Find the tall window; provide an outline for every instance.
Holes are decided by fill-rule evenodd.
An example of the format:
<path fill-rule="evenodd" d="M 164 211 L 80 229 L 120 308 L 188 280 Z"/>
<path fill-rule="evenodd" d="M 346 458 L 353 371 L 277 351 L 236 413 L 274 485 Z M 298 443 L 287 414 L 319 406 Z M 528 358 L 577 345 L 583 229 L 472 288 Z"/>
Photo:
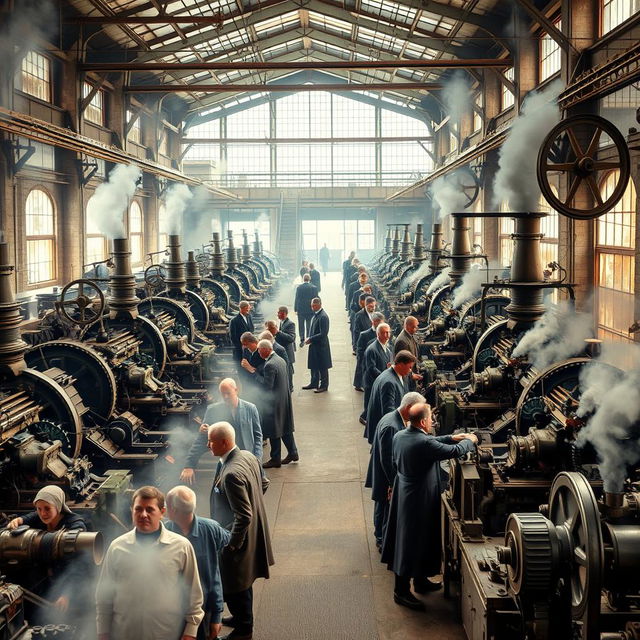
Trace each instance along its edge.
<path fill-rule="evenodd" d="M 542 82 L 559 72 L 561 67 L 561 50 L 559 44 L 547 33 L 543 33 L 540 42 L 540 81 Z M 561 20 L 557 19 L 553 25 L 559 30 L 561 30 Z"/>
<path fill-rule="evenodd" d="M 127 123 L 131 123 L 128 133 L 127 138 L 130 141 L 140 144 L 141 140 L 140 113 L 136 114 L 130 111 L 127 111 Z"/>
<path fill-rule="evenodd" d="M 474 98 L 473 119 L 473 131 L 476 132 L 481 130 L 483 122 L 482 115 L 481 115 L 483 107 L 483 95 L 481 91 L 476 94 Z"/>
<path fill-rule="evenodd" d="M 131 253 L 131 261 L 132 265 L 137 266 L 143 264 L 143 217 L 142 210 L 138 202 L 134 200 L 131 204 L 129 214 L 129 229 Z"/>
<path fill-rule="evenodd" d="M 164 204 L 160 204 L 158 208 L 158 227 L 159 233 L 158 237 L 159 241 L 158 250 L 162 250 L 167 248 L 168 242 L 168 221 L 167 217 L 166 208 Z"/>
<path fill-rule="evenodd" d="M 101 230 L 92 216 L 86 214 L 86 243 L 85 264 L 103 261 L 107 256 L 108 249 L 106 236 L 102 234 Z M 87 204 L 87 213 L 90 209 L 91 198 Z"/>
<path fill-rule="evenodd" d="M 158 146 L 158 153 L 165 156 L 168 156 L 168 134 L 167 130 L 163 128 Z"/>
<path fill-rule="evenodd" d="M 640 10 L 640 0 L 601 0 L 602 35 L 603 35 L 614 29 Z"/>
<path fill-rule="evenodd" d="M 228 221 L 227 228 L 233 231 L 235 240 L 234 240 L 236 248 L 240 247 L 243 241 L 242 231 L 245 230 L 248 235 L 248 239 L 252 249 L 255 236 L 255 231 L 258 230 L 261 241 L 263 245 L 263 250 L 271 251 L 271 242 L 270 219 L 258 219 L 256 220 Z"/>
<path fill-rule="evenodd" d="M 634 320 L 634 297 L 636 192 L 633 182 L 629 181 L 627 188 L 621 200 L 613 209 L 598 220 L 596 253 L 597 269 L 598 327 L 599 337 L 617 341 L 631 341 L 627 330 Z M 611 172 L 605 179 L 602 191 L 605 200 L 610 196 L 618 180 L 617 172 Z"/>
<path fill-rule="evenodd" d="M 55 221 L 53 201 L 45 191 L 36 188 L 31 191 L 26 200 L 25 214 L 26 218 L 27 268 L 27 281 L 29 285 L 51 281 L 56 278 L 55 252 Z"/>
<path fill-rule="evenodd" d="M 21 67 L 21 90 L 26 93 L 47 102 L 52 102 L 51 79 L 51 64 L 48 58 L 34 51 L 29 51 L 23 59 Z"/>
<path fill-rule="evenodd" d="M 515 102 L 515 98 L 514 94 L 511 90 L 507 85 L 503 83 L 502 85 L 501 100 L 501 110 L 503 111 L 513 106 Z M 513 66 L 509 68 L 504 71 L 504 76 L 513 83 L 515 78 L 514 70 Z"/>
<path fill-rule="evenodd" d="M 97 90 L 86 107 L 84 112 L 84 116 L 87 121 L 100 125 L 104 125 L 104 108 L 103 104 L 104 94 L 103 90 Z M 83 85 L 83 98 L 87 98 L 95 88 L 90 84 L 85 82 Z"/>
<path fill-rule="evenodd" d="M 458 147 L 458 127 L 456 123 L 450 122 L 449 129 L 449 147 L 450 153 L 457 151 Z"/>
<path fill-rule="evenodd" d="M 375 220 L 368 220 L 349 219 L 345 220 L 302 220 L 303 252 L 306 258 L 313 261 L 317 261 L 319 256 L 319 250 L 326 244 L 332 255 L 347 255 L 351 250 L 362 251 L 372 251 L 375 247 Z"/>
<path fill-rule="evenodd" d="M 511 236 L 515 231 L 515 222 L 513 218 L 503 217 L 499 219 L 499 239 L 500 263 L 502 267 L 507 267 L 511 265 L 513 254 L 513 240 Z M 500 211 L 504 213 L 509 213 L 509 207 L 507 202 L 503 202 L 500 207 Z"/>

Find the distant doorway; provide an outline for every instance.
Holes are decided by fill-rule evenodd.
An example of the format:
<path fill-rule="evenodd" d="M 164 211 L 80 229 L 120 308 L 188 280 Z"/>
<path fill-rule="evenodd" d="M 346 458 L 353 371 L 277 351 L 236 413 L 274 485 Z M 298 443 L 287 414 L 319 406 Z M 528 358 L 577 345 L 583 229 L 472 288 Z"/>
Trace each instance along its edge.
<path fill-rule="evenodd" d="M 373 253 L 375 246 L 375 220 L 344 219 L 346 220 L 302 220 L 302 259 L 310 261 L 320 267 L 320 251 L 325 244 L 329 251 L 328 271 L 341 271 L 343 259 L 353 250 L 366 261 Z"/>

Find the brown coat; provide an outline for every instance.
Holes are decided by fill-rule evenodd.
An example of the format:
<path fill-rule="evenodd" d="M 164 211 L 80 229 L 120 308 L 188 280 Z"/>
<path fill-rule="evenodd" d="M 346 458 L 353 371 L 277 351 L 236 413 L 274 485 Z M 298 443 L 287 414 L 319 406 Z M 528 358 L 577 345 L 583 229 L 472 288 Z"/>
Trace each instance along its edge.
<path fill-rule="evenodd" d="M 269 566 L 274 564 L 267 518 L 263 497 L 269 483 L 268 479 L 262 477 L 260 463 L 252 453 L 236 448 L 230 452 L 214 484 L 211 494 L 211 516 L 232 533 L 229 544 L 222 553 L 221 574 L 224 593 L 235 593 L 248 589 L 258 577 L 269 578 Z"/>
<path fill-rule="evenodd" d="M 398 335 L 395 341 L 394 346 L 394 356 L 401 350 L 406 350 L 410 352 L 414 357 L 418 358 L 418 349 L 415 337 L 407 333 L 404 328 Z"/>

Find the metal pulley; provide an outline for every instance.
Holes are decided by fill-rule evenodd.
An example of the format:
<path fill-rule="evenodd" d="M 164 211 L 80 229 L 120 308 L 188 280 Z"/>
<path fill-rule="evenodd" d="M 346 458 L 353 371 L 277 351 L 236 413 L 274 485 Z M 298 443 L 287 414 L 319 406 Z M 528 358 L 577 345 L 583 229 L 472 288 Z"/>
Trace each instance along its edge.
<path fill-rule="evenodd" d="M 105 298 L 103 293 L 96 283 L 91 280 L 83 279 L 78 279 L 70 282 L 63 288 L 60 295 L 60 299 L 56 304 L 56 309 L 59 315 L 69 323 L 83 327 L 89 326 L 101 319 L 105 308 Z M 78 287 L 75 297 L 71 297 L 74 287 Z M 72 309 L 71 314 L 67 309 Z M 93 297 L 89 294 L 93 292 Z"/>
<path fill-rule="evenodd" d="M 563 120 L 551 130 L 543 142 L 538 153 L 537 176 L 540 189 L 550 207 L 561 214 L 574 219 L 594 219 L 610 211 L 621 199 L 626 189 L 630 176 L 630 157 L 625 138 L 615 126 L 605 119 L 595 115 L 580 115 Z M 563 198 L 552 190 L 549 174 L 568 174 L 568 189 Z M 615 187 L 610 191 L 605 189 L 605 177 L 614 170 L 616 174 Z"/>

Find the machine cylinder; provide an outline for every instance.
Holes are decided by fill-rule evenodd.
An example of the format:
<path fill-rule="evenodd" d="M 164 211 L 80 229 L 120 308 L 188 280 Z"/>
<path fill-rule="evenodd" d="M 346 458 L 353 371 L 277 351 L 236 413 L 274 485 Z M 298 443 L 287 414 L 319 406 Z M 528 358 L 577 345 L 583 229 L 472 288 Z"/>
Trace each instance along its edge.
<path fill-rule="evenodd" d="M 430 258 L 429 261 L 429 269 L 432 274 L 441 270 L 442 269 L 441 258 L 443 250 L 442 231 L 442 227 L 441 223 L 434 223 L 432 227 L 432 233 L 429 251 Z"/>
<path fill-rule="evenodd" d="M 12 274 L 15 266 L 9 264 L 9 252 L 7 243 L 1 242 L 0 247 L 0 373 L 8 373 L 12 375 L 17 375 L 27 367 L 23 356 L 28 346 L 21 338 L 19 327 L 21 320 L 19 305 L 15 300 L 12 282 Z"/>
<path fill-rule="evenodd" d="M 386 254 L 387 253 L 390 252 L 392 247 L 392 233 L 390 225 L 389 227 L 388 225 L 385 240 L 384 250 Z"/>
<path fill-rule="evenodd" d="M 187 284 L 185 263 L 182 261 L 180 235 L 168 235 L 169 260 L 166 262 L 167 272 L 166 282 L 167 288 L 170 293 L 185 293 Z"/>
<path fill-rule="evenodd" d="M 414 239 L 413 251 L 413 255 L 412 262 L 417 263 L 424 261 L 425 257 L 424 252 L 424 247 L 423 224 L 418 222 L 416 226 L 416 231 Z"/>
<path fill-rule="evenodd" d="M 260 240 L 259 232 L 256 228 L 255 233 L 255 237 L 253 243 L 253 257 L 257 258 L 261 257 L 262 253 L 262 244 Z"/>
<path fill-rule="evenodd" d="M 391 248 L 391 252 L 393 256 L 397 256 L 399 252 L 399 246 L 400 242 L 399 235 L 399 228 L 396 226 L 393 233 L 393 236 Z"/>
<path fill-rule="evenodd" d="M 470 239 L 469 235 L 470 225 L 469 218 L 462 215 L 452 214 L 452 226 L 451 269 L 449 273 L 451 286 L 454 288 L 460 285 L 465 274 L 469 271 L 472 258 Z"/>
<path fill-rule="evenodd" d="M 238 255 L 236 251 L 233 239 L 233 231 L 228 229 L 227 234 L 227 263 L 232 270 L 239 262 Z"/>
<path fill-rule="evenodd" d="M 408 262 L 411 256 L 412 244 L 409 229 L 409 225 L 405 223 L 403 236 L 400 247 L 400 259 L 404 262 Z"/>
<path fill-rule="evenodd" d="M 213 273 L 220 274 L 226 269 L 224 254 L 222 250 L 221 238 L 219 232 L 212 232 L 212 253 L 211 270 Z"/>
<path fill-rule="evenodd" d="M 135 292 L 135 279 L 131 266 L 129 240 L 125 238 L 115 238 L 113 242 L 113 249 L 112 253 L 114 266 L 109 282 L 109 295 L 107 299 L 109 306 L 111 319 L 122 317 L 136 318 L 138 314 L 138 305 L 140 301 Z"/>
<path fill-rule="evenodd" d="M 251 248 L 246 230 L 243 230 L 242 233 L 243 237 L 242 254 L 242 261 L 245 262 L 251 258 Z"/>
<path fill-rule="evenodd" d="M 186 278 L 187 286 L 192 289 L 199 287 L 201 278 L 200 269 L 198 263 L 195 259 L 195 251 L 188 251 L 188 255 L 186 265 Z"/>

